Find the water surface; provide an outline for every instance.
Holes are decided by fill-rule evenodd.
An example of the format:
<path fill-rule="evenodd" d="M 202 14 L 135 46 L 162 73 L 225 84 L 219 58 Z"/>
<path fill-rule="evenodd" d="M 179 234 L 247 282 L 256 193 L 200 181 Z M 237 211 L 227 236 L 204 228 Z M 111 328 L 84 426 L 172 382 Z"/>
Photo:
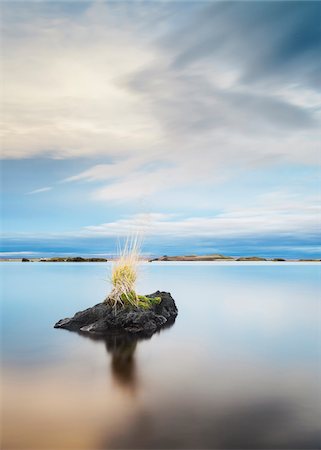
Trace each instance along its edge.
<path fill-rule="evenodd" d="M 1 263 L 3 283 L 2 320 L 2 446 L 6 449 L 173 449 L 320 449 L 320 336 L 320 282 L 321 266 L 314 264 L 200 263 L 154 263 L 141 266 L 139 293 L 146 294 L 159 289 L 171 292 L 180 312 L 174 325 L 146 340 L 94 339 L 63 330 L 53 329 L 54 323 L 102 300 L 109 289 L 108 279 L 109 263 Z"/>

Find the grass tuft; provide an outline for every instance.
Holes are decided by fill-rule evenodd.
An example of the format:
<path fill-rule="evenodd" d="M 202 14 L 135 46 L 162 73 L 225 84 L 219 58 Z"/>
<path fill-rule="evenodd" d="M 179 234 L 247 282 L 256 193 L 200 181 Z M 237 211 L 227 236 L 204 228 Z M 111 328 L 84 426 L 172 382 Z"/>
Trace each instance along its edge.
<path fill-rule="evenodd" d="M 137 272 L 140 255 L 141 240 L 137 234 L 135 237 L 127 240 L 124 247 L 120 253 L 119 257 L 113 264 L 111 276 L 112 290 L 104 302 L 111 304 L 114 308 L 128 306 L 139 307 L 139 298 L 135 290 L 135 286 L 137 278 Z"/>
<path fill-rule="evenodd" d="M 161 297 L 148 297 L 136 294 L 135 285 L 137 280 L 138 264 L 140 259 L 141 241 L 141 237 L 137 234 L 130 239 L 127 239 L 118 259 L 114 261 L 112 268 L 111 277 L 112 290 L 105 300 L 105 302 L 111 305 L 116 309 L 124 307 L 129 307 L 140 308 L 145 310 L 151 308 L 152 306 L 161 302 Z"/>

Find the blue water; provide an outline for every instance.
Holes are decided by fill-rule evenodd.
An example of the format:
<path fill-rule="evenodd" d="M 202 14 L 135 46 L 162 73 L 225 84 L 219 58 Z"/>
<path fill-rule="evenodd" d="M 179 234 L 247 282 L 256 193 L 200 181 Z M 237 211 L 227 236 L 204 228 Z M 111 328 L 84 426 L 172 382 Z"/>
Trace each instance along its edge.
<path fill-rule="evenodd" d="M 108 280 L 110 265 L 102 263 L 1 263 L 2 282 L 2 333 L 1 352 L 4 391 L 3 408 L 3 448 L 93 449 L 111 448 L 144 448 L 313 449 L 320 448 L 320 421 L 321 329 L 320 298 L 321 264 L 253 263 L 154 263 L 141 265 L 138 291 L 144 295 L 160 289 L 171 292 L 180 312 L 174 325 L 146 340 L 118 346 L 99 340 L 92 340 L 74 333 L 52 328 L 56 321 L 102 301 L 110 288 Z"/>

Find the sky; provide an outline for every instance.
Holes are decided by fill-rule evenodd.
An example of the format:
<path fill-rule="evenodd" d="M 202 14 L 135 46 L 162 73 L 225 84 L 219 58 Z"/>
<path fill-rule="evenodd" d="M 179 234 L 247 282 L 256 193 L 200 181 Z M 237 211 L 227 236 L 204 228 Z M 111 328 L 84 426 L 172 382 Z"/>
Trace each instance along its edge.
<path fill-rule="evenodd" d="M 109 255 L 115 253 L 118 241 L 138 230 L 144 235 L 143 252 L 150 255 L 222 253 L 232 255 L 311 258 L 321 257 L 320 228 L 321 48 L 321 2 L 271 1 L 242 2 L 178 1 L 73 1 L 1 1 L 2 141 L 1 181 L 2 191 L 2 257 L 66 255 Z"/>

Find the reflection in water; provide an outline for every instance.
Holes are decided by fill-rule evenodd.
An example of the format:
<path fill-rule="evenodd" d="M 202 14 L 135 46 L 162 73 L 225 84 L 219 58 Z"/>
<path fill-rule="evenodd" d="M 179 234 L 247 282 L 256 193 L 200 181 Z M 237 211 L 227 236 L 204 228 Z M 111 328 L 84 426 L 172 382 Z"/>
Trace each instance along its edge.
<path fill-rule="evenodd" d="M 104 341 L 107 352 L 111 354 L 112 357 L 111 362 L 111 372 L 116 383 L 122 386 L 128 387 L 133 390 L 134 390 L 137 385 L 135 354 L 136 349 L 139 338 L 131 336 L 128 334 L 119 335 L 108 334 L 98 335 L 93 334 L 83 333 L 79 332 L 80 335 L 95 341 Z"/>
<path fill-rule="evenodd" d="M 126 387 L 133 391 L 134 391 L 138 384 L 135 357 L 135 353 L 138 343 L 143 340 L 150 340 L 155 333 L 149 334 L 143 334 L 135 335 L 127 333 L 119 334 L 111 334 L 107 333 L 101 334 L 78 332 L 80 335 L 96 341 L 103 341 L 105 344 L 107 352 L 111 354 L 111 372 L 116 383 L 121 387 Z M 172 327 L 175 322 L 176 318 L 166 322 L 161 329 L 156 332 L 156 334 L 161 333 L 164 329 Z"/>
<path fill-rule="evenodd" d="M 127 336 L 115 336 L 109 340 L 106 340 L 106 345 L 107 351 L 112 352 L 112 360 L 111 367 L 114 378 L 119 384 L 134 387 L 136 386 L 136 372 L 135 359 L 134 355 L 136 348 L 137 344 L 137 340 L 130 338 Z"/>
<path fill-rule="evenodd" d="M 252 402 L 236 403 L 226 408 L 214 407 L 198 411 L 190 404 L 184 408 L 175 405 L 170 409 L 144 411 L 137 415 L 134 421 L 125 429 L 116 432 L 113 438 L 107 437 L 100 447 L 107 449 L 222 449 L 234 450 L 238 449 L 257 450 L 285 449 L 290 450 L 315 450 L 320 448 L 320 431 L 317 425 L 312 428 L 307 428 L 296 420 L 293 405 L 280 401 L 275 401 L 261 398 L 261 402 Z"/>

